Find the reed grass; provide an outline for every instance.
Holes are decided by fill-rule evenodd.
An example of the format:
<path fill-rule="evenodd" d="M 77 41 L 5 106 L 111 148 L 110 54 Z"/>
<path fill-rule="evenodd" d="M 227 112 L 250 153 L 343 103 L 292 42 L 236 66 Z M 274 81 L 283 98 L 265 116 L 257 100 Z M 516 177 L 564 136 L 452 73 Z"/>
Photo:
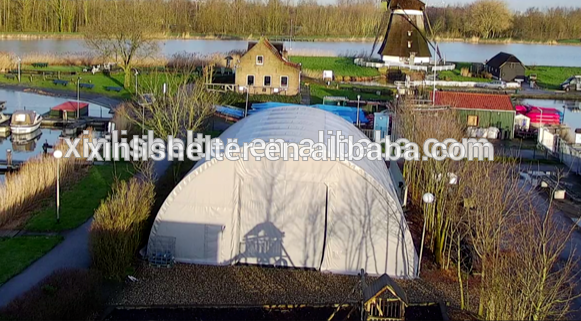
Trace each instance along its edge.
<path fill-rule="evenodd" d="M 43 200 L 53 195 L 55 190 L 57 173 L 57 159 L 51 156 L 39 155 L 29 160 L 16 172 L 7 174 L 4 182 L 0 184 L 0 228 L 13 228 L 17 227 L 23 223 L 29 218 L 33 211 L 41 205 Z M 60 159 L 60 174 L 61 184 L 65 186 L 76 180 L 86 173 L 86 171 L 79 171 L 77 165 L 85 161 L 85 159 L 72 157 Z M 55 148 L 55 150 L 61 150 L 65 155 L 69 148 L 67 144 L 61 142 Z M 81 139 L 87 138 L 91 140 L 94 132 L 90 129 L 88 135 L 81 135 Z M 82 146 L 77 146 L 77 150 L 82 154 Z"/>
<path fill-rule="evenodd" d="M 146 226 L 155 198 L 154 184 L 152 180 L 134 177 L 129 182 L 121 181 L 116 183 L 110 196 L 103 202 L 95 212 L 94 219 L 90 229 L 90 238 L 89 242 L 93 266 L 109 279 L 122 279 L 132 267 L 135 254 L 138 250 L 143 234 L 143 230 Z"/>

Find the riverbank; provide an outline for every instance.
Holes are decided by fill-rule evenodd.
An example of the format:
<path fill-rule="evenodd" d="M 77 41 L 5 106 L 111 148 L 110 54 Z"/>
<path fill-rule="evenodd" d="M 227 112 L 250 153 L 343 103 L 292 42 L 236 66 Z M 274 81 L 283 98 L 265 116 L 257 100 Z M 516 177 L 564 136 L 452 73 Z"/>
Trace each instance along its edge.
<path fill-rule="evenodd" d="M 544 41 L 534 40 L 526 40 L 509 38 L 495 39 L 483 39 L 475 37 L 471 38 L 459 38 L 437 37 L 432 41 L 439 42 L 459 42 L 477 44 L 518 44 L 541 45 L 564 46 L 581 46 L 581 39 L 568 39 Z M 258 40 L 261 35 L 241 35 L 219 34 L 177 33 L 154 34 L 154 39 L 159 40 L 226 40 L 239 41 Z M 79 33 L 52 33 L 30 32 L 16 32 L 12 33 L 0 33 L 0 40 L 29 40 L 52 39 L 68 40 L 69 39 L 83 39 L 83 34 Z M 354 36 L 293 36 L 292 42 L 343 42 L 366 43 L 373 43 L 376 37 Z M 271 41 L 290 41 L 291 37 L 287 35 L 266 35 Z"/>

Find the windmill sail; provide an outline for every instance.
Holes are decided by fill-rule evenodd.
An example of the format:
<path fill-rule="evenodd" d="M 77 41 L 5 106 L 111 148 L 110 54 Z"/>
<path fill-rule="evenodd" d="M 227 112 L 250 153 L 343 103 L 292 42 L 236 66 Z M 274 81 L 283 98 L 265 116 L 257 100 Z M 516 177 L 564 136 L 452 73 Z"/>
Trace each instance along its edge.
<path fill-rule="evenodd" d="M 378 53 L 382 56 L 382 60 L 386 62 L 416 64 L 429 62 L 432 55 L 429 48 L 429 42 L 425 35 L 425 4 L 418 0 L 390 0 L 387 4 L 387 8 L 390 13 L 389 21 L 386 33 L 382 44 Z"/>

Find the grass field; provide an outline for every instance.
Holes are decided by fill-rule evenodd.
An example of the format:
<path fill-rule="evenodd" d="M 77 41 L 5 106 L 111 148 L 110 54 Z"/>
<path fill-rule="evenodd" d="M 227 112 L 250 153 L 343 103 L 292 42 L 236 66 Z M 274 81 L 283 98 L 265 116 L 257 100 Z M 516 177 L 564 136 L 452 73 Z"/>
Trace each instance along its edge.
<path fill-rule="evenodd" d="M 46 206 L 44 209 L 34 215 L 28 222 L 25 229 L 29 231 L 59 231 L 71 229 L 79 226 L 92 216 L 102 200 L 108 196 L 115 178 L 118 177 L 123 180 L 132 176 L 134 171 L 133 166 L 127 163 L 118 163 L 115 165 L 111 164 L 103 165 L 95 165 L 90 168 L 89 174 L 69 190 L 62 192 L 60 202 L 60 223 L 56 223 L 56 210 L 54 202 L 50 201 L 50 206 Z"/>
<path fill-rule="evenodd" d="M 581 75 L 581 67 L 564 67 L 542 66 L 528 66 L 526 72 L 527 76 L 534 74 L 538 75 L 537 76 L 537 82 L 539 86 L 547 89 L 560 90 L 560 85 L 566 80 L 570 77 L 576 75 Z"/>
<path fill-rule="evenodd" d="M 296 63 L 301 63 L 303 70 L 305 70 L 322 75 L 324 70 L 332 70 L 335 76 L 373 77 L 380 75 L 379 71 L 375 68 L 364 67 L 354 64 L 353 58 L 341 57 L 318 57 L 294 56 L 289 59 Z"/>
<path fill-rule="evenodd" d="M 568 44 L 579 44 L 581 43 L 581 39 L 560 39 L 562 40 L 557 40 L 557 43 Z"/>
<path fill-rule="evenodd" d="M 83 93 L 96 93 L 112 97 L 126 99 L 130 98 L 132 93 L 125 89 L 123 89 L 118 93 L 114 91 L 107 91 L 104 87 L 123 87 L 123 83 L 124 75 L 121 73 L 117 73 L 107 76 L 101 72 L 94 75 L 90 73 L 82 73 L 82 67 L 70 66 L 50 66 L 46 68 L 36 69 L 31 66 L 22 65 L 22 70 L 61 71 L 78 71 L 79 75 L 61 75 L 60 79 L 69 81 L 68 85 L 54 85 L 53 80 L 57 76 L 52 76 L 32 75 L 21 74 L 21 85 L 39 88 L 52 89 L 64 89 L 73 91 L 77 90 L 76 86 L 77 78 L 81 77 L 80 83 L 90 83 L 95 85 L 93 89 L 86 89 L 80 88 L 81 97 Z M 15 85 L 18 84 L 17 78 L 9 79 L 4 76 L 0 76 L 0 83 Z"/>
<path fill-rule="evenodd" d="M 325 96 L 335 96 L 346 97 L 353 100 L 357 100 L 357 96 L 360 95 L 362 100 L 391 100 L 393 96 L 389 95 L 376 95 L 375 93 L 371 93 L 361 92 L 354 90 L 355 86 L 340 86 L 338 90 L 335 86 L 330 86 L 328 87 L 324 85 L 313 83 L 310 84 L 311 100 L 311 104 L 318 104 L 322 103 Z M 384 91 L 387 89 L 383 87 L 376 87 L 376 90 Z M 374 87 L 365 87 L 368 89 L 373 89 Z"/>
<path fill-rule="evenodd" d="M 36 260 L 42 256 L 63 240 L 63 236 L 19 236 L 21 237 L 7 238 L 0 238 L 0 285 L 4 283 L 12 277 L 18 274 Z"/>
<path fill-rule="evenodd" d="M 457 62 L 454 70 L 440 72 L 438 76 L 440 80 L 455 81 L 478 82 L 490 82 L 490 80 L 483 78 L 469 77 L 465 77 L 461 75 L 461 69 L 466 68 L 470 69 L 472 63 Z"/>

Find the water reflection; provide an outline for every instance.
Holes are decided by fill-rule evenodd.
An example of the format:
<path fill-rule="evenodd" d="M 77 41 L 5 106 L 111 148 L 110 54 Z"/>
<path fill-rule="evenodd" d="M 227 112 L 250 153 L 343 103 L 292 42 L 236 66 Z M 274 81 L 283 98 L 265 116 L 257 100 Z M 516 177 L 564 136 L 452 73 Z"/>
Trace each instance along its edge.
<path fill-rule="evenodd" d="M 37 143 L 40 139 L 42 135 L 42 129 L 38 129 L 31 133 L 21 134 L 13 134 L 10 136 L 10 140 L 12 143 L 12 151 L 16 153 L 27 152 L 34 152 L 37 146 Z"/>

